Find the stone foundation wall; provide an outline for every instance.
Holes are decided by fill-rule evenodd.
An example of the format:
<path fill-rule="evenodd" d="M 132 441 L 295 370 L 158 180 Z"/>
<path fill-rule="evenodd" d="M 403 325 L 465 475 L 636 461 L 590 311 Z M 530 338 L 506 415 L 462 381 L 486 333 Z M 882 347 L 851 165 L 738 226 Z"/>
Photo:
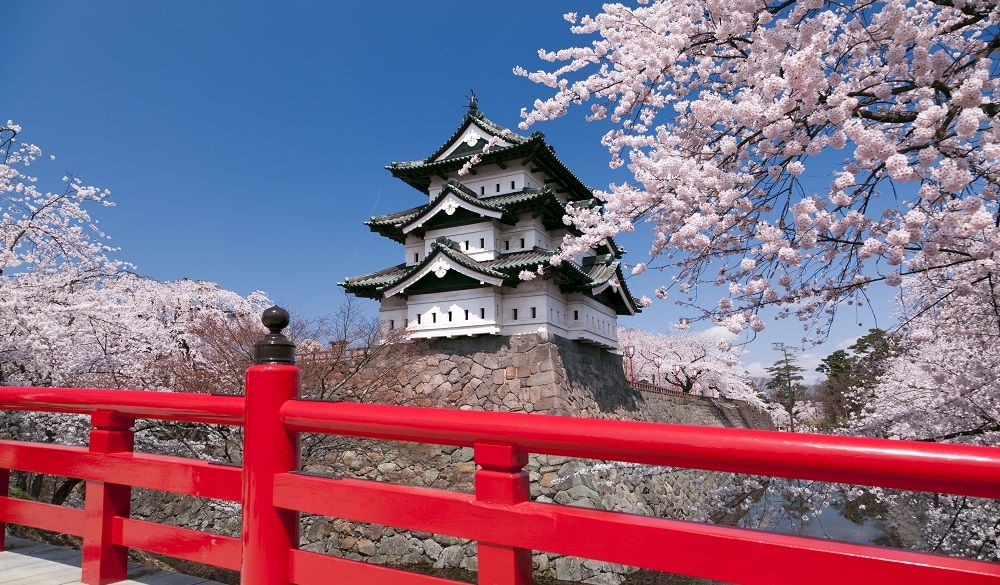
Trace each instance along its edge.
<path fill-rule="evenodd" d="M 770 428 L 767 414 L 738 401 L 683 395 L 678 396 L 639 391 L 628 386 L 623 372 L 621 355 L 545 333 L 528 335 L 426 340 L 415 344 L 404 365 L 400 365 L 395 376 L 378 380 L 375 388 L 367 393 L 368 401 L 419 406 L 448 407 L 470 410 L 540 413 L 573 416 L 719 426 Z"/>

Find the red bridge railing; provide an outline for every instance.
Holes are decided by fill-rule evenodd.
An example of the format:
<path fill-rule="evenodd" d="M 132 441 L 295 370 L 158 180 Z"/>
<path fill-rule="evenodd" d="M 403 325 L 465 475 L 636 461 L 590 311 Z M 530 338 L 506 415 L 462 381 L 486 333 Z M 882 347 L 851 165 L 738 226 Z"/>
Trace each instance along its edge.
<path fill-rule="evenodd" d="M 1000 449 L 968 446 L 519 414 L 297 400 L 299 369 L 282 361 L 279 334 L 276 345 L 261 351 L 269 362 L 247 370 L 246 398 L 120 390 L 0 388 L 0 409 L 90 414 L 92 426 L 89 448 L 0 440 L 0 522 L 83 536 L 83 581 L 92 585 L 124 579 L 129 547 L 239 571 L 246 585 L 406 584 L 443 585 L 457 582 L 298 549 L 298 515 L 302 512 L 477 540 L 480 584 L 521 585 L 531 582 L 531 551 L 543 551 L 737 583 L 760 584 L 797 583 L 900 583 L 915 584 L 1000 583 L 1000 564 L 899 550 L 530 501 L 526 465 L 528 453 L 536 453 L 887 487 L 1000 499 Z M 302 432 L 472 447 L 476 464 L 474 494 L 299 473 L 297 441 Z M 245 426 L 244 468 L 132 451 L 132 424 L 139 417 Z M 129 498 L 133 487 L 239 502 L 243 507 L 242 539 L 153 523 L 129 517 Z M 9 469 L 86 479 L 85 509 L 80 510 L 9 497 L 6 492 Z M 274 336 L 288 321 L 270 322 Z"/>

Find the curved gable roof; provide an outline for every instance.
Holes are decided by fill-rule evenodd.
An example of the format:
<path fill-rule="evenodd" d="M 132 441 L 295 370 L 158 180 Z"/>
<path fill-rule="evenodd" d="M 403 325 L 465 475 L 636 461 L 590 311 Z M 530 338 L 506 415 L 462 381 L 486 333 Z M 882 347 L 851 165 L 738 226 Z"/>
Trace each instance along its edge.
<path fill-rule="evenodd" d="M 517 134 L 486 118 L 478 108 L 474 109 L 470 108 L 464 116 L 462 122 L 456 131 L 433 153 L 422 161 L 429 163 L 437 160 L 452 147 L 459 138 L 473 125 L 488 135 L 505 141 L 510 145 L 526 142 L 528 138 Z"/>
<path fill-rule="evenodd" d="M 476 197 L 472 191 L 457 181 L 450 179 L 444 186 L 441 191 L 430 204 L 408 218 L 398 226 L 403 234 L 407 234 L 419 228 L 432 218 L 442 212 L 448 215 L 453 215 L 458 208 L 465 209 L 480 216 L 499 220 L 504 214 L 504 210 L 500 207 L 488 203 Z"/>
<path fill-rule="evenodd" d="M 432 273 L 442 279 L 450 269 L 484 284 L 500 286 L 504 283 L 506 275 L 483 265 L 458 250 L 456 243 L 446 238 L 439 238 L 432 246 L 432 252 L 408 274 L 396 283 L 382 290 L 385 299 L 399 293 Z"/>

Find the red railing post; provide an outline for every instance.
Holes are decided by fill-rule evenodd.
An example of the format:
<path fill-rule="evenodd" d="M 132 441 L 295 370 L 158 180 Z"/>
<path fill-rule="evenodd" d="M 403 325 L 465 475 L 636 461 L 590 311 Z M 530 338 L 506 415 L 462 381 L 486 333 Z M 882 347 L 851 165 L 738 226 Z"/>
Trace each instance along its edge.
<path fill-rule="evenodd" d="M 130 513 L 131 486 L 98 481 L 87 481 L 85 488 L 85 522 L 83 530 L 82 572 L 81 581 L 89 585 L 103 585 L 125 579 L 127 575 L 128 551 L 126 547 L 113 544 L 114 517 L 128 517 Z M 131 429 L 135 419 L 110 411 L 100 410 L 91 415 L 92 429 L 90 433 L 89 448 L 91 452 L 104 454 L 133 451 L 134 435 Z"/>
<path fill-rule="evenodd" d="M 8 469 L 0 469 L 0 497 L 5 497 L 9 496 L 10 470 Z M 0 551 L 6 550 L 5 549 L 6 523 L 0 521 Z"/>
<path fill-rule="evenodd" d="M 474 460 L 481 468 L 475 472 L 475 493 L 477 502 L 512 505 L 527 501 L 530 496 L 528 474 L 522 469 L 527 462 L 527 454 L 505 444 L 475 443 L 474 448 Z M 531 550 L 484 542 L 478 542 L 478 584 L 483 585 L 529 585 L 532 581 L 532 561 Z"/>
<path fill-rule="evenodd" d="M 290 583 L 291 549 L 298 547 L 299 512 L 274 507 L 274 475 L 297 470 L 299 465 L 298 433 L 287 431 L 279 418 L 279 409 L 287 401 L 298 396 L 300 370 L 294 365 L 294 346 L 280 333 L 288 323 L 288 313 L 279 308 L 273 307 L 264 312 L 263 322 L 272 332 L 255 345 L 255 364 L 246 371 L 244 451 L 242 497 L 243 511 L 241 585 L 285 585 Z"/>

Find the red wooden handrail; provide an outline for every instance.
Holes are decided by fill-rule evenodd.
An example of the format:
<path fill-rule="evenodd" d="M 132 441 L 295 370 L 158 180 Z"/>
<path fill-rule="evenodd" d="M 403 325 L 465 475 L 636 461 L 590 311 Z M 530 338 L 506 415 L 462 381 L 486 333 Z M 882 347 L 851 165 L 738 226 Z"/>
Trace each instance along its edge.
<path fill-rule="evenodd" d="M 281 410 L 281 418 L 292 430 L 414 442 L 471 446 L 477 442 L 494 442 L 511 445 L 523 451 L 576 457 L 876 486 L 992 498 L 1000 498 L 1000 448 L 772 431 L 577 418 L 543 415 L 296 400 L 285 403 Z"/>
<path fill-rule="evenodd" d="M 842 583 L 846 581 L 893 583 L 1000 583 L 1000 564 L 935 555 L 529 501 L 525 466 L 528 452 L 1000 498 L 1000 449 L 982 447 L 536 415 L 297 400 L 298 368 L 275 364 L 254 366 L 247 371 L 247 398 L 125 390 L 0 388 L 0 408 L 90 414 L 94 427 L 89 448 L 0 440 L 0 480 L 12 469 L 81 478 L 87 481 L 86 510 L 76 510 L 0 495 L 0 524 L 13 523 L 84 536 L 84 582 L 106 584 L 123 578 L 128 547 L 241 571 L 245 585 L 316 585 L 337 582 L 356 584 L 455 585 L 454 581 L 297 550 L 299 511 L 479 541 L 479 583 L 522 585 L 530 583 L 531 551 L 538 550 L 740 583 Z M 477 465 L 474 494 L 353 479 L 324 478 L 297 473 L 297 436 L 307 432 L 473 447 Z M 245 426 L 245 468 L 131 451 L 131 424 L 136 417 Z M 244 510 L 242 539 L 130 519 L 127 504 L 132 486 L 241 502 Z"/>
<path fill-rule="evenodd" d="M 59 388 L 0 387 L 0 409 L 89 414 L 104 410 L 139 418 L 234 425 L 243 425 L 245 405 L 243 396 L 126 390 Z"/>

